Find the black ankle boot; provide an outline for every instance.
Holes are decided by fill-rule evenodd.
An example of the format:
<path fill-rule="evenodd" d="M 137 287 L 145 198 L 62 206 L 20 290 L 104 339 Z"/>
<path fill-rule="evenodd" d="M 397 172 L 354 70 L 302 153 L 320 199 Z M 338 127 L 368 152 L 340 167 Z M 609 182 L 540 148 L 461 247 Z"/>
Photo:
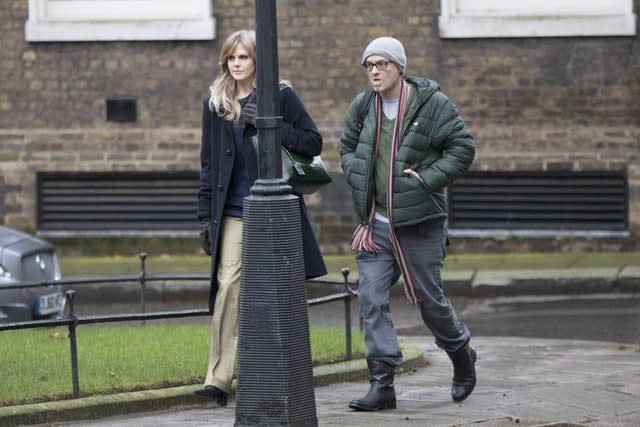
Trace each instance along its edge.
<path fill-rule="evenodd" d="M 216 387 L 210 385 L 206 385 L 203 389 L 201 389 L 194 391 L 194 394 L 198 396 L 210 398 L 211 400 L 215 400 L 221 406 L 226 406 L 228 402 L 228 393 L 221 390 Z"/>
<path fill-rule="evenodd" d="M 476 354 L 475 350 L 471 348 L 468 341 L 463 347 L 454 353 L 447 353 L 453 364 L 454 369 L 454 373 L 451 392 L 452 398 L 455 402 L 461 402 L 467 398 L 472 392 L 476 384 L 476 374 L 475 370 Z"/>
<path fill-rule="evenodd" d="M 367 362 L 370 374 L 370 388 L 367 394 L 361 399 L 350 401 L 349 408 L 357 410 L 368 411 L 372 411 L 386 409 L 396 409 L 396 397 L 393 383 L 394 377 L 394 367 L 383 361 L 371 359 L 367 359 Z"/>

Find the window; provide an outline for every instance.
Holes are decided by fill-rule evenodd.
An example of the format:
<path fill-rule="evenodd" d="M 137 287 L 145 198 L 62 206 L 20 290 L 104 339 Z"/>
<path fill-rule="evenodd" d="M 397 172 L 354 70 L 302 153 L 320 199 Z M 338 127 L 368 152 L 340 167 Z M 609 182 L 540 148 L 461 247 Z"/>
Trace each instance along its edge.
<path fill-rule="evenodd" d="M 26 40 L 32 42 L 59 41 L 104 41 L 127 40 L 209 40 L 214 38 L 215 30 L 215 21 L 212 15 L 210 0 L 33 0 L 29 0 L 29 17 L 25 26 Z"/>
<path fill-rule="evenodd" d="M 526 37 L 604 36 L 632 36 L 636 34 L 636 16 L 633 12 L 633 0 L 455 0 L 441 0 L 441 14 L 438 20 L 441 38 Z"/>

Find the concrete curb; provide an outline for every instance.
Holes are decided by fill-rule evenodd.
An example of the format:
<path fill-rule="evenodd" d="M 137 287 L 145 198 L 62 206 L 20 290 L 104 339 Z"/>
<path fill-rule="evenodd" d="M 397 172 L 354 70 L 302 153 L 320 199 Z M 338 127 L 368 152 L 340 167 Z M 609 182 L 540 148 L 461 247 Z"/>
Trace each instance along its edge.
<path fill-rule="evenodd" d="M 160 389 L 95 396 L 60 401 L 14 406 L 0 407 L 0 427 L 13 427 L 37 424 L 57 423 L 67 421 L 77 421 L 85 419 L 97 419 L 130 413 L 172 409 L 181 409 L 202 407 L 204 400 L 193 395 L 194 391 L 202 387 L 198 384 Z M 322 386 L 342 382 L 355 382 L 365 380 L 368 376 L 365 358 L 350 361 L 320 366 L 313 368 L 314 386 Z M 424 355 L 416 346 L 401 343 L 404 359 L 396 373 L 409 372 L 427 365 Z M 234 389 L 230 395 L 236 394 Z"/>
<path fill-rule="evenodd" d="M 618 289 L 623 292 L 640 292 L 640 267 L 633 266 L 631 267 L 625 267 L 618 275 L 616 284 Z"/>
<path fill-rule="evenodd" d="M 368 379 L 368 369 L 365 359 L 358 359 L 350 361 L 320 366 L 314 368 L 314 386 L 322 386 L 340 382 L 356 382 Z M 405 343 L 401 343 L 403 355 L 403 361 L 400 366 L 396 369 L 396 373 L 400 374 L 412 371 L 418 368 L 426 366 L 427 362 L 419 349 L 411 345 Z"/>
<path fill-rule="evenodd" d="M 0 408 L 0 427 L 12 427 L 22 425 L 42 424 L 74 420 L 95 419 L 134 412 L 139 412 L 157 410 L 180 406 L 185 407 L 190 405 L 195 406 L 192 392 L 198 387 L 191 385 L 164 389 L 142 391 L 100 396 L 93 396 L 69 400 L 7 407 Z"/>
<path fill-rule="evenodd" d="M 471 294 L 484 297 L 542 294 L 578 294 L 614 292 L 618 277 L 619 269 L 611 268 L 594 268 L 590 269 L 526 270 L 488 271 L 479 271 L 471 282 Z"/>

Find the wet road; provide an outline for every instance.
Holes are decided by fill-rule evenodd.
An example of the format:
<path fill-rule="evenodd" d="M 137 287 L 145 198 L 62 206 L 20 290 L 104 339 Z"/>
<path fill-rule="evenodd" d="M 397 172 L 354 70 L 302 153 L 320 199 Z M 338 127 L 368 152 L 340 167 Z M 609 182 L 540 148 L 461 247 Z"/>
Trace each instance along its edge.
<path fill-rule="evenodd" d="M 528 338 L 543 338 L 609 341 L 624 343 L 640 344 L 640 295 L 623 294 L 602 295 L 562 296 L 503 298 L 492 299 L 468 305 L 460 314 L 474 334 L 478 336 L 514 336 Z"/>

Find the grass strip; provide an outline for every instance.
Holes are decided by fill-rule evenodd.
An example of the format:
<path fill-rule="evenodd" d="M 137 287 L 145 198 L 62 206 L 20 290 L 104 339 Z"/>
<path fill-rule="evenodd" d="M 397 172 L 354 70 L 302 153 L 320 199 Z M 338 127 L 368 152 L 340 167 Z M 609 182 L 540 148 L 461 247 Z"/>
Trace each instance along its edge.
<path fill-rule="evenodd" d="M 202 382 L 207 368 L 210 338 L 210 324 L 163 324 L 161 325 L 105 327 L 86 327 L 77 329 L 79 383 L 82 396 L 161 388 Z M 66 327 L 29 330 L 7 331 L 0 333 L 0 376 L 3 383 L 0 389 L 0 406 L 14 405 L 59 400 L 71 398 L 72 385 L 68 335 Z M 327 328 L 312 328 L 310 332 L 313 365 L 323 364 L 345 360 L 345 339 L 343 330 Z M 353 339 L 353 357 L 361 357 L 365 352 L 362 335 L 354 330 Z"/>

